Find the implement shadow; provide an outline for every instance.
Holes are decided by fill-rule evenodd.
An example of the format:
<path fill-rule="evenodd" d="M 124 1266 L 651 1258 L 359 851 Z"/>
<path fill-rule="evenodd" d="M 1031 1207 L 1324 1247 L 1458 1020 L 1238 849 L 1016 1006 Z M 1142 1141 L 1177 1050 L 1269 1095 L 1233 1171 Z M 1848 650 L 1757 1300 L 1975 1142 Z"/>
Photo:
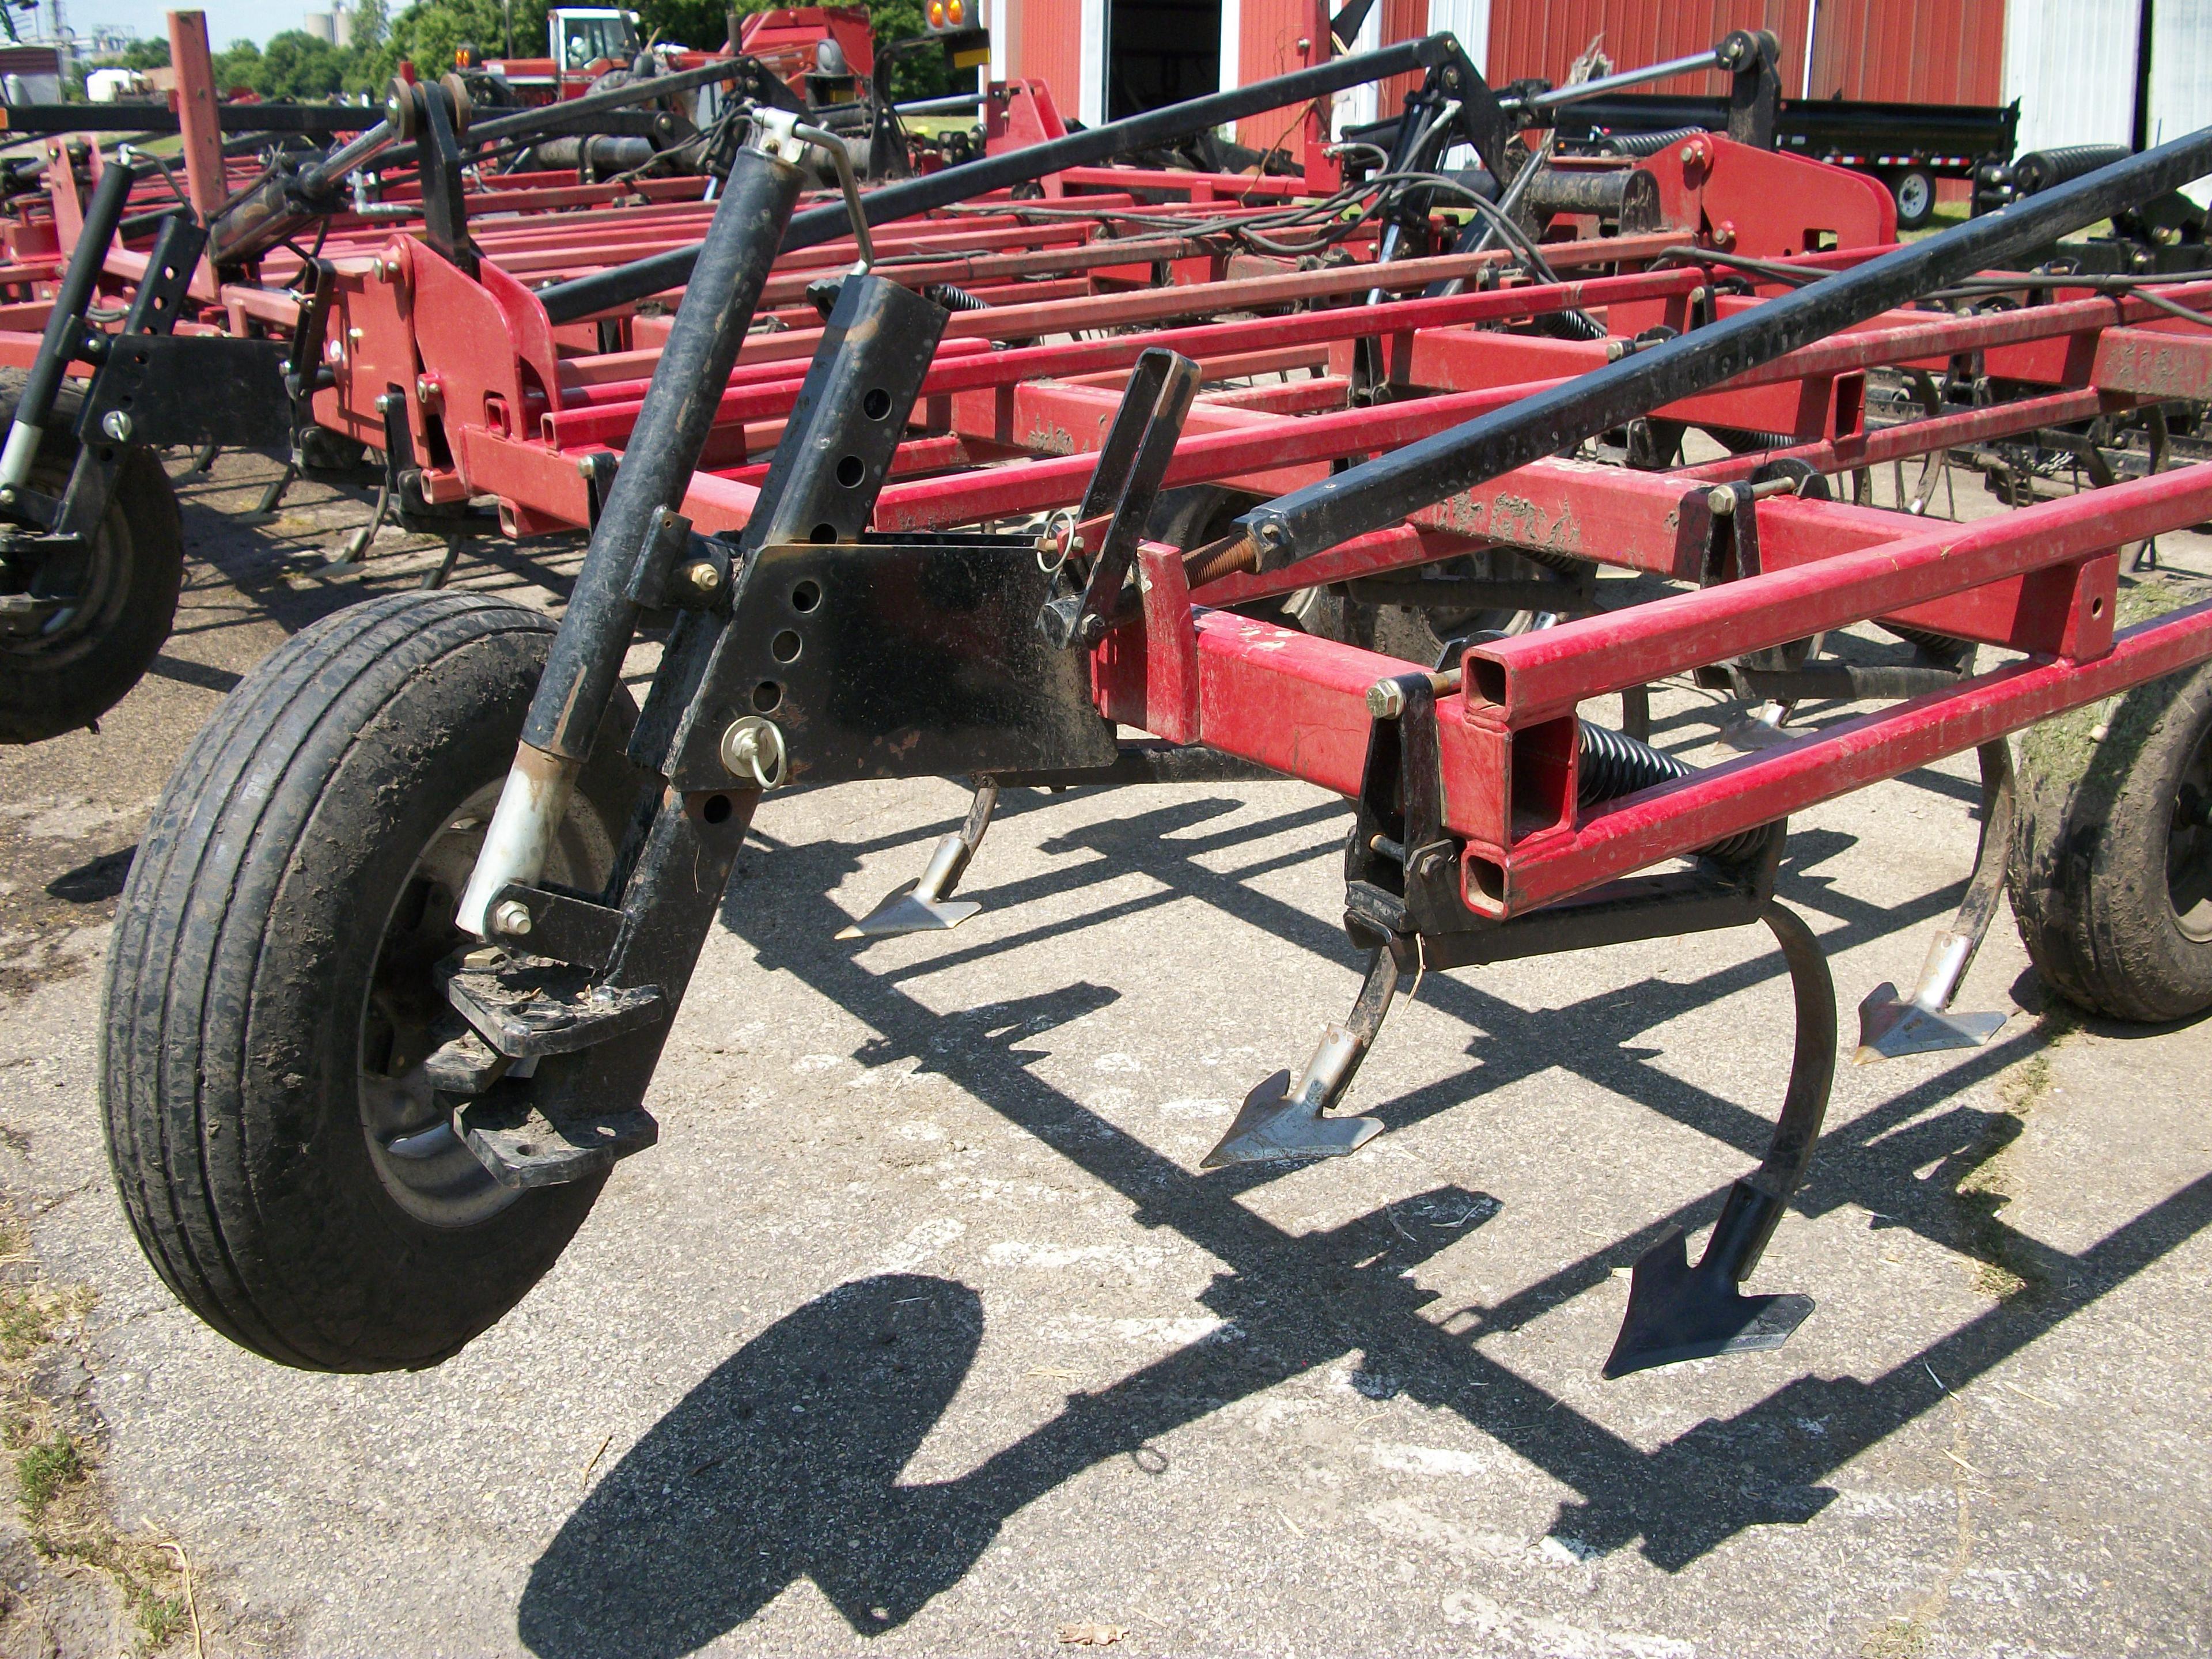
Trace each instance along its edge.
<path fill-rule="evenodd" d="M 1965 1386 L 2212 1224 L 2212 1176 L 2185 1188 L 2075 1256 L 2007 1235 L 2013 1257 L 2034 1250 L 2041 1289 L 1951 1331 L 1870 1380 L 1799 1376 L 1728 1420 L 1711 1419 L 1648 1452 L 1496 1359 L 1480 1345 L 1604 1284 L 1669 1225 L 1709 1222 L 1723 1194 L 1716 1188 L 1491 1306 L 1440 1310 L 1409 1273 L 1498 1212 L 1488 1195 L 1445 1188 L 1321 1232 L 1287 1234 L 1239 1201 L 1279 1171 L 1241 1169 L 1200 1178 L 1030 1073 L 1030 1053 L 987 1034 L 1036 1029 L 1010 1009 L 942 1016 L 828 941 L 843 915 L 824 896 L 775 905 L 772 917 L 732 892 L 724 925 L 876 1031 L 864 1058 L 880 1065 L 913 1055 L 1126 1198 L 1139 1226 L 1171 1228 L 1226 1266 L 1201 1298 L 1222 1329 L 1096 1393 L 1071 1396 L 1065 1411 L 951 1482 L 903 1489 L 892 1466 L 912 1430 L 878 1438 L 864 1392 L 846 1391 L 845 1428 L 818 1443 L 828 1451 L 855 1440 L 854 1480 L 819 1477 L 803 1504 L 768 1488 L 735 1492 L 704 1521 L 674 1505 L 675 1448 L 726 1462 L 746 1432 L 732 1392 L 790 1369 L 750 1344 L 625 1457 L 538 1562 L 520 1609 L 526 1638 L 538 1653 L 683 1652 L 744 1621 L 796 1577 L 812 1577 L 860 1634 L 884 1632 L 959 1581 L 1006 1520 L 1076 1474 L 1295 1376 L 1357 1355 L 1356 1387 L 1448 1408 L 1570 1489 L 1553 1529 L 1601 1553 L 1636 1546 L 1652 1565 L 1676 1572 L 1747 1528 L 1805 1522 L 1831 1502 L 1833 1472 L 1942 1401 L 1929 1364 L 1952 1389 Z M 1995 1151 L 1987 1115 L 1948 1101 L 2033 1048 L 2023 1034 L 1864 1113 L 1825 1142 L 1801 1212 L 1854 1203 L 1961 1249 L 1960 1229 L 1939 1190 Z M 1133 843 L 1137 867 L 1164 884 L 1161 902 L 1200 896 L 1332 958 L 1350 953 L 1328 926 L 1196 861 L 1218 842 L 1264 840 L 1279 821 L 1163 841 L 1144 813 L 1057 839 L 1057 844 Z M 1737 1146 L 1765 1133 L 1758 1114 L 1692 1090 L 1614 1048 L 1601 1064 L 1571 1063 L 1667 1117 Z M 810 893 L 848 874 L 863 848 L 820 845 L 777 860 L 786 893 Z M 1680 999 L 1709 998 L 1778 974 L 1771 956 L 1721 969 L 1689 987 L 1653 982 L 1665 1018 Z M 1560 1017 L 1582 1024 L 1584 1051 L 1650 1024 L 1610 992 Z M 848 1352 L 866 1319 L 831 1319 L 818 1303 L 787 1320 L 817 1354 Z M 1459 1077 L 1376 1109 L 1400 1127 L 1472 1092 Z M 1521 1012 L 1446 975 L 1450 1009 L 1492 1029 Z M 630 1593 L 630 1562 L 648 1557 L 650 1583 L 690 1586 L 666 1603 Z M 1110 998 L 1073 985 L 1030 1000 L 1063 1013 Z M 1162 811 L 1182 828 L 1212 817 L 1215 802 L 1180 798 Z M 1850 914 L 1828 942 L 1899 921 L 1894 912 Z M 1911 1169 L 1931 1156 L 1945 1160 L 1944 1181 L 1913 1182 Z M 957 1383 L 919 1388 L 933 1420 Z M 1820 889 L 1801 863 L 1789 883 L 1801 896 Z M 639 1517 L 611 1548 L 607 1531 L 616 1514 Z"/>

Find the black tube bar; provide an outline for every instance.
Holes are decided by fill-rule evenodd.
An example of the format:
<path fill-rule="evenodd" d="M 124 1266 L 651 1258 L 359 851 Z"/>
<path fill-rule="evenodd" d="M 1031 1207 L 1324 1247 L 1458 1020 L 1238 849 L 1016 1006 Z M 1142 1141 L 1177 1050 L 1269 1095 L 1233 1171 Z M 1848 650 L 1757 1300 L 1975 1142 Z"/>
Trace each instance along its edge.
<path fill-rule="evenodd" d="M 2063 236 L 2212 172 L 2212 127 L 2106 167 L 1689 332 L 1261 505 L 1237 520 L 1257 568 L 1278 569 L 1622 424 L 1664 404 L 1711 387 L 1946 284 L 2017 258 Z M 1214 561 L 1234 550 L 1218 544 L 1208 552 Z"/>
<path fill-rule="evenodd" d="M 773 262 L 778 237 L 799 198 L 804 174 L 790 164 L 747 146 L 739 148 L 700 257 L 701 273 L 677 313 L 624 454 L 598 520 L 525 727 L 524 743 L 562 759 L 579 762 L 588 754 L 638 614 L 629 579 L 657 511 L 682 502 Z"/>
<path fill-rule="evenodd" d="M 1004 155 L 975 161 L 871 192 L 862 198 L 868 223 L 879 225 L 1034 179 L 1066 167 L 1097 164 L 1121 155 L 1371 81 L 1457 61 L 1467 76 L 1475 75 L 1455 37 L 1440 33 L 1170 106 Z M 538 295 L 553 323 L 569 322 L 684 285 L 699 253 L 697 245 L 672 250 L 548 287 Z M 793 218 L 781 246 L 783 252 L 813 246 L 848 234 L 850 220 L 840 202 L 808 210 Z"/>
<path fill-rule="evenodd" d="M 129 167 L 111 161 L 103 170 L 86 209 L 75 248 L 53 301 L 41 343 L 20 393 L 4 452 L 0 452 L 0 483 L 12 492 L 26 483 L 67 365 L 82 351 L 85 314 L 124 210 L 135 177 Z"/>

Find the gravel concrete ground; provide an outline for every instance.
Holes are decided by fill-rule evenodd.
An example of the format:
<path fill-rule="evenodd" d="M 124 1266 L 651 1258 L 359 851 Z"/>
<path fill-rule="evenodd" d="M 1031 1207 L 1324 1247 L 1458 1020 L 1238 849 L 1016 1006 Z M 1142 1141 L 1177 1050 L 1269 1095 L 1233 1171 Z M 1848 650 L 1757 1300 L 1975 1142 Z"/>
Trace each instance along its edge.
<path fill-rule="evenodd" d="M 89 1373 L 72 1385 L 105 1423 L 104 1475 L 118 1516 L 189 1550 L 207 1654 L 1045 1653 L 1099 1640 L 1137 1654 L 1939 1655 L 2193 1652 L 2212 1637 L 2212 1407 L 2201 1358 L 2212 1265 L 2212 1025 L 2142 1031 L 2050 1012 L 2005 915 L 1960 1001 L 2014 1016 L 1986 1049 L 1839 1069 L 1826 1139 L 1752 1288 L 1808 1291 L 1819 1310 L 1784 1349 L 1601 1382 L 1633 1261 L 1670 1222 L 1700 1228 L 1763 1148 L 1790 1058 L 1787 976 L 1763 929 L 1428 977 L 1394 1016 L 1353 1097 L 1390 1132 L 1352 1159 L 1198 1176 L 1240 1097 L 1349 1007 L 1357 963 L 1338 926 L 1342 805 L 1301 785 L 1161 788 L 1010 799 L 964 890 L 987 908 L 958 932 L 855 947 L 831 935 L 920 865 L 964 799 L 939 781 L 794 793 L 767 802 L 649 1099 L 662 1143 L 621 1167 L 563 1261 L 505 1322 L 434 1371 L 352 1379 L 289 1372 L 227 1345 L 173 1304 L 137 1254 L 110 1190 L 97 1121 L 94 1037 L 106 919 L 142 822 L 175 756 L 227 690 L 290 629 L 434 565 L 434 546 L 387 536 L 364 570 L 322 564 L 360 500 L 307 486 L 272 524 L 240 523 L 270 466 L 247 456 L 181 481 L 194 565 L 177 634 L 155 672 L 98 733 L 0 755 L 0 1157 L 49 1277 L 97 1290 Z M 1780 885 L 1828 949 L 1843 1016 L 1880 980 L 1909 983 L 1973 855 L 1972 757 L 1805 814 Z M 542 604 L 574 558 L 489 548 L 461 579 Z M 1731 709 L 1685 691 L 1661 698 L 1660 740 L 1708 759 Z"/>

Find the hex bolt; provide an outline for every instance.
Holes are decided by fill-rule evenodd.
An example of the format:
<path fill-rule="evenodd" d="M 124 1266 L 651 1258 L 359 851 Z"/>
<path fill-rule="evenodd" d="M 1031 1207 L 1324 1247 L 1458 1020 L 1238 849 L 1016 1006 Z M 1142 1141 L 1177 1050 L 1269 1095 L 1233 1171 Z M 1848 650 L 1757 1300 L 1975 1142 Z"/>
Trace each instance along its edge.
<path fill-rule="evenodd" d="M 1385 679 L 1370 685 L 1366 693 L 1366 704 L 1371 717 L 1379 720 L 1395 720 L 1402 716 L 1406 705 L 1405 689 L 1394 679 Z"/>
<path fill-rule="evenodd" d="M 1440 872 L 1446 862 L 1446 855 L 1441 849 L 1431 848 L 1419 854 L 1413 860 L 1411 873 L 1423 879 L 1431 878 Z"/>
<path fill-rule="evenodd" d="M 103 417 L 100 428 L 107 437 L 118 443 L 129 442 L 132 429 L 132 423 L 130 416 L 125 410 L 114 410 L 107 412 Z"/>
<path fill-rule="evenodd" d="M 696 592 L 702 596 L 710 596 L 718 592 L 722 584 L 722 573 L 712 561 L 702 559 L 690 563 L 685 569 L 685 579 Z"/>
<path fill-rule="evenodd" d="M 515 900 L 506 900 L 495 906 L 489 917 L 495 933 L 512 936 L 526 935 L 532 930 L 532 921 L 531 915 L 525 903 Z"/>
<path fill-rule="evenodd" d="M 1736 506 L 1736 492 L 1731 486 L 1721 485 L 1708 490 L 1706 498 L 1709 508 L 1716 517 L 1727 517 L 1733 514 Z"/>
<path fill-rule="evenodd" d="M 1685 166 L 1694 165 L 1698 152 L 1694 143 L 1686 143 L 1681 149 L 1680 159 Z"/>

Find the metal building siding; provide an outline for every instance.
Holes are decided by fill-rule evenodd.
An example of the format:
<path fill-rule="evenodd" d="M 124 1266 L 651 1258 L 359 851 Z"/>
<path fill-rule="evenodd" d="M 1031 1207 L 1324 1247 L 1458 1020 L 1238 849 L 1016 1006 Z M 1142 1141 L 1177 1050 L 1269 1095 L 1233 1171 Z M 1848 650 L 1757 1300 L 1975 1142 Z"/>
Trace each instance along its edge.
<path fill-rule="evenodd" d="M 2016 146 L 2019 153 L 2059 145 L 2094 142 L 2132 143 L 2139 0 L 2013 0 L 2008 15 L 2001 101 L 2019 98 L 2022 106 Z M 2186 4 L 2186 0 L 2166 0 L 2166 5 Z"/>
<path fill-rule="evenodd" d="M 1661 5 L 1648 0 L 1492 0 L 1486 76 L 1497 83 L 1536 74 L 1558 82 L 1594 37 L 1602 33 L 1602 50 L 1618 70 L 1653 64 L 1708 49 L 1734 28 L 1762 28 L 1772 30 L 1783 42 L 1782 78 L 1785 93 L 1795 92 L 1802 82 L 1804 49 L 1813 0 L 1692 0 L 1687 3 Z M 1711 71 L 1660 83 L 1654 90 L 1689 94 L 1724 93 L 1727 77 Z"/>
<path fill-rule="evenodd" d="M 1807 95 L 1894 102 L 1994 104 L 2002 101 L 2007 6 L 2002 0 L 1820 0 L 1814 15 L 1811 76 L 1803 84 Z M 1785 91 L 1794 96 L 1802 84 L 1785 78 Z"/>
<path fill-rule="evenodd" d="M 1236 85 L 1245 85 L 1298 70 L 1304 62 L 1297 42 L 1311 36 L 1316 15 L 1313 0 L 1240 0 L 1240 36 Z M 1295 149 L 1297 137 L 1292 112 L 1285 110 L 1248 118 L 1237 124 L 1237 141 L 1257 149 L 1286 143 Z M 1289 137 L 1285 137 L 1285 125 L 1293 126 Z"/>
<path fill-rule="evenodd" d="M 1492 24 L 1492 0 L 1428 0 L 1428 27 L 1431 33 L 1449 32 L 1455 34 L 1479 70 L 1489 76 L 1488 52 Z"/>
<path fill-rule="evenodd" d="M 1063 120 L 1079 116 L 1081 86 L 1082 0 L 1002 0 L 996 27 L 1008 30 L 1006 59 L 1011 79 L 1041 79 L 1048 84 Z"/>
<path fill-rule="evenodd" d="M 2153 14 L 2147 142 L 2154 145 L 2212 125 L 2212 0 L 2157 0 Z"/>

